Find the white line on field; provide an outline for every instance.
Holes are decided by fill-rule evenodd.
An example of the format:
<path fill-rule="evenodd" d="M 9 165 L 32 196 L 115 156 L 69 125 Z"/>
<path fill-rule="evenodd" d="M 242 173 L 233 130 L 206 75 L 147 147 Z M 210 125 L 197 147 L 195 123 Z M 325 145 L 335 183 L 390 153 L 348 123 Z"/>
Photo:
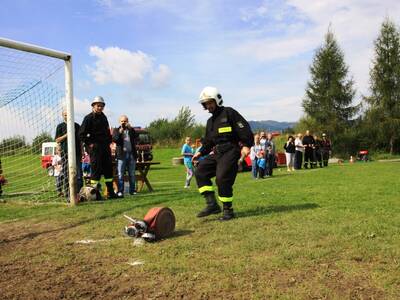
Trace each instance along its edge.
<path fill-rule="evenodd" d="M 131 237 L 118 237 L 120 238 L 103 239 L 96 240 L 88 239 L 83 240 L 75 241 L 76 244 L 91 244 L 95 243 L 108 242 L 116 240 L 124 239 L 128 239 Z"/>
<path fill-rule="evenodd" d="M 139 261 L 134 261 L 126 263 L 132 266 L 143 265 L 144 263 L 144 261 L 143 261 L 137 260 Z"/>

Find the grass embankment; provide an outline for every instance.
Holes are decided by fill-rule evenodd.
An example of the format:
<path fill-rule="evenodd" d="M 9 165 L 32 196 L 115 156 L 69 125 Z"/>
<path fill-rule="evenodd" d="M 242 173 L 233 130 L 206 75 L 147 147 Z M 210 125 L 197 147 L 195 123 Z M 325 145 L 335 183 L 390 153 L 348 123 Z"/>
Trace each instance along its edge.
<path fill-rule="evenodd" d="M 273 179 L 253 180 L 248 172 L 239 174 L 234 189 L 234 207 L 238 218 L 226 223 L 217 222 L 215 216 L 197 220 L 195 214 L 205 205 L 194 184 L 189 190 L 183 189 L 185 175 L 184 166 L 172 166 L 171 157 L 179 155 L 179 149 L 156 150 L 155 157 L 162 164 L 150 170 L 149 177 L 156 192 L 145 192 L 122 200 L 83 204 L 72 208 L 62 204 L 38 204 L 10 198 L 6 204 L 0 204 L 0 265 L 3 272 L 0 282 L 5 295 L 11 298 L 29 296 L 28 292 L 34 290 L 39 299 L 48 296 L 74 298 L 112 297 L 121 298 L 165 298 L 208 299 L 226 298 L 339 299 L 352 298 L 397 299 L 400 286 L 400 242 L 398 231 L 400 227 L 399 188 L 398 175 L 399 163 L 364 163 L 332 165 L 327 168 L 287 173 L 284 169 L 275 171 Z M 152 206 L 170 206 L 176 214 L 176 236 L 157 243 L 134 246 L 132 240 L 123 238 L 122 230 L 127 221 L 122 217 L 122 213 L 141 218 Z M 97 243 L 82 245 L 74 242 L 85 239 L 101 240 Z M 22 290 L 18 292 L 12 287 L 24 279 Z M 139 265 L 130 266 L 133 261 Z"/>

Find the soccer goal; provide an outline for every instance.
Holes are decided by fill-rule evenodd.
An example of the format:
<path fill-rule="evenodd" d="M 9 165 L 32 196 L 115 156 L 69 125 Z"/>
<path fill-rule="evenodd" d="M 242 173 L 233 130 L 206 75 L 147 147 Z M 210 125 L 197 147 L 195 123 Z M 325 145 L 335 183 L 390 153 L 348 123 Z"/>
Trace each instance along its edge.
<path fill-rule="evenodd" d="M 71 54 L 69 54 L 33 45 L 0 38 L 0 156 L 3 179 L 1 198 L 6 199 L 27 200 L 40 202 L 53 201 L 66 201 L 63 184 L 69 191 L 69 198 L 72 205 L 76 204 L 76 159 L 75 148 L 72 67 Z M 60 165 L 54 157 L 58 145 L 54 141 L 57 124 L 63 122 L 62 113 L 65 109 L 67 114 L 68 163 L 63 165 L 65 173 L 60 169 Z M 54 175 L 68 174 L 68 181 Z"/>

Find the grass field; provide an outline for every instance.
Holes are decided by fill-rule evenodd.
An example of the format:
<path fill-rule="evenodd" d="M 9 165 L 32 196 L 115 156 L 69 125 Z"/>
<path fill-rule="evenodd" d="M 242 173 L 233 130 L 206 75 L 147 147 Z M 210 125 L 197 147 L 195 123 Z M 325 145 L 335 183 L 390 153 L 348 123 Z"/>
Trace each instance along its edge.
<path fill-rule="evenodd" d="M 197 220 L 195 214 L 205 206 L 193 181 L 190 190 L 183 189 L 185 175 L 183 166 L 172 166 L 171 158 L 180 154 L 178 149 L 156 150 L 155 159 L 162 163 L 148 173 L 156 192 L 145 192 L 119 200 L 82 204 L 76 207 L 69 207 L 61 202 L 43 202 L 15 197 L 6 198 L 7 202 L 0 204 L 0 299 L 176 299 L 398 299 L 400 287 L 400 251 L 399 162 L 379 162 L 333 165 L 326 168 L 287 173 L 285 169 L 276 169 L 273 178 L 262 180 L 252 180 L 249 173 L 238 174 L 234 189 L 234 207 L 238 218 L 224 223 L 217 221 L 215 216 Z M 140 218 L 153 206 L 169 206 L 175 213 L 177 221 L 175 236 L 159 242 L 135 245 L 133 240 L 124 236 L 122 231 L 127 222 L 121 215 L 125 214 Z M 97 242 L 86 244 L 75 242 L 89 239 Z"/>

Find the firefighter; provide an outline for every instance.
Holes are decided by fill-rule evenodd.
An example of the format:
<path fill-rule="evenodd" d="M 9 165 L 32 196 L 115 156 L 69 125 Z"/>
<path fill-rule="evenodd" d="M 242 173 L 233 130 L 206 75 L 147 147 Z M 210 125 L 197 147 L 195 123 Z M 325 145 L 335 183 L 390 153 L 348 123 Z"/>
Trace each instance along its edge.
<path fill-rule="evenodd" d="M 98 189 L 101 175 L 104 175 L 104 180 L 107 187 L 108 194 L 108 198 L 117 198 L 113 188 L 113 183 L 112 160 L 110 145 L 112 141 L 109 125 L 107 118 L 104 114 L 103 111 L 105 104 L 104 99 L 100 96 L 96 96 L 91 103 L 92 108 L 92 112 L 85 116 L 85 117 L 80 128 L 79 135 L 82 142 L 86 144 L 89 150 L 89 154 L 91 159 L 92 174 L 91 177 L 91 184 Z"/>
<path fill-rule="evenodd" d="M 309 130 L 306 130 L 306 133 L 303 138 L 302 142 L 304 146 L 305 150 L 304 159 L 304 168 L 307 169 L 308 169 L 308 163 L 310 163 L 310 167 L 313 168 L 314 166 L 314 155 L 315 141 Z"/>
<path fill-rule="evenodd" d="M 329 156 L 330 156 L 332 148 L 331 142 L 327 137 L 325 133 L 323 133 L 322 136 L 322 145 L 321 150 L 322 154 L 323 164 L 326 168 L 328 165 Z"/>
<path fill-rule="evenodd" d="M 254 144 L 253 134 L 247 121 L 235 110 L 229 107 L 222 106 L 223 100 L 216 87 L 205 87 L 201 92 L 199 101 L 203 106 L 203 108 L 213 115 L 208 119 L 206 127 L 206 132 L 202 149 L 193 156 L 193 161 L 197 161 L 200 156 L 209 155 L 199 162 L 195 175 L 199 191 L 204 196 L 206 203 L 206 207 L 196 215 L 199 217 L 204 217 L 213 214 L 221 213 L 221 209 L 217 202 L 211 180 L 212 177 L 216 177 L 216 183 L 218 187 L 218 193 L 219 199 L 223 204 L 223 214 L 220 220 L 229 220 L 235 217 L 232 206 L 233 194 L 232 188 L 238 171 L 238 162 L 241 155 L 248 155 L 250 151 L 250 147 Z"/>

